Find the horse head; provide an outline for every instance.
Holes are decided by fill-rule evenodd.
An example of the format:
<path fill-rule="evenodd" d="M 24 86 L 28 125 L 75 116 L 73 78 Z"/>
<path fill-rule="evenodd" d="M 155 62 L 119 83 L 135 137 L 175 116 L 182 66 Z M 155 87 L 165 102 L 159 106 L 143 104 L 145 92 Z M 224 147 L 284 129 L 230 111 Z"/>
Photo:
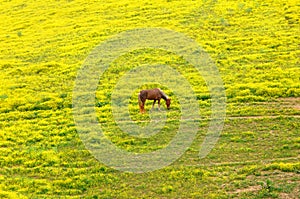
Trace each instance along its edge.
<path fill-rule="evenodd" d="M 169 99 L 166 99 L 166 103 L 167 109 L 170 109 L 171 99 L 167 98 Z"/>

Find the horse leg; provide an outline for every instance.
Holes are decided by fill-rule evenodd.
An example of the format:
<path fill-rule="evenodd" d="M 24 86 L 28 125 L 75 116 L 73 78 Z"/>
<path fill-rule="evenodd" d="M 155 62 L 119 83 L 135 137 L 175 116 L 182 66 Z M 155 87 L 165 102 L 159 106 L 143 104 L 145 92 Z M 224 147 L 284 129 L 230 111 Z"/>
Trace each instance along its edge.
<path fill-rule="evenodd" d="M 140 113 L 145 113 L 144 104 L 145 106 L 145 100 L 141 99 L 139 102 Z"/>
<path fill-rule="evenodd" d="M 140 107 L 140 113 L 144 113 L 144 106 L 142 105 L 138 106 Z"/>
<path fill-rule="evenodd" d="M 160 112 L 160 99 L 158 99 L 158 109 Z"/>
<path fill-rule="evenodd" d="M 145 101 L 147 100 L 143 100 L 142 103 L 142 113 L 145 113 L 145 107 L 144 109 Z"/>
<path fill-rule="evenodd" d="M 151 110 L 155 109 L 154 108 L 154 106 L 156 101 L 155 99 L 152 105 L 152 109 Z"/>

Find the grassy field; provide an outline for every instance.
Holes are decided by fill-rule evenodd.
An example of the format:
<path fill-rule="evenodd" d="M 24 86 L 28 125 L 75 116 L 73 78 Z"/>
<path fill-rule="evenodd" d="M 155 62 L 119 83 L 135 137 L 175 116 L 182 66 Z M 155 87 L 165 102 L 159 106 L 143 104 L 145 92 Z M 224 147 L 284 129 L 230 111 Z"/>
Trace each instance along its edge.
<path fill-rule="evenodd" d="M 107 0 L 86 2 L 82 0 L 28 1 L 9 0 L 0 2 L 0 144 L 0 198 L 204 198 L 300 198 L 300 77 L 299 18 L 300 4 L 297 0 L 249 1 L 194 1 L 180 0 L 130 1 L 115 1 Z M 79 135 L 73 118 L 72 103 L 73 90 L 78 71 L 91 51 L 99 44 L 124 31 L 149 27 L 159 27 L 182 33 L 193 39 L 211 56 L 219 70 L 226 92 L 226 116 L 223 130 L 213 150 L 204 159 L 199 159 L 198 153 L 205 137 L 211 118 L 211 97 L 205 82 L 195 69 L 179 56 L 162 50 L 154 49 L 141 49 L 121 56 L 113 62 L 99 83 L 95 103 L 97 118 L 105 133 L 117 146 L 125 150 L 138 153 L 146 153 L 164 148 L 172 138 L 178 129 L 180 118 L 180 102 L 168 85 L 160 85 L 155 82 L 140 86 L 142 88 L 161 86 L 172 99 L 172 108 L 167 113 L 167 121 L 163 131 L 149 138 L 136 138 L 121 131 L 115 123 L 111 108 L 111 97 L 114 87 L 120 78 L 130 70 L 141 65 L 161 64 L 170 66 L 182 74 L 189 82 L 196 96 L 201 115 L 198 132 L 192 144 L 178 160 L 163 169 L 140 174 L 119 171 L 109 167 L 97 160 L 90 151 L 86 149 Z M 139 122 L 143 125 L 150 120 L 149 114 L 140 115 L 136 95 L 139 90 L 134 90 L 128 107 L 132 120 Z M 146 105 L 147 111 L 152 107 L 149 101 Z"/>

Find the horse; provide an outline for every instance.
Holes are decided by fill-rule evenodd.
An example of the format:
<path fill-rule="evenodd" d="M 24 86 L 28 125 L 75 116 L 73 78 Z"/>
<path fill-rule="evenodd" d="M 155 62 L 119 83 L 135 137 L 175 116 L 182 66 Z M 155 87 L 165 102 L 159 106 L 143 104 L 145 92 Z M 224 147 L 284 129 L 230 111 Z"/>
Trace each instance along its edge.
<path fill-rule="evenodd" d="M 152 109 L 150 110 L 153 110 L 156 100 L 158 101 L 158 108 L 160 111 L 160 102 L 161 98 L 165 100 L 166 102 L 167 109 L 170 109 L 171 100 L 163 91 L 158 88 L 153 88 L 155 89 L 141 90 L 138 95 L 138 100 L 140 109 L 140 113 L 145 113 L 145 111 L 144 107 L 146 99 L 150 100 L 154 100 L 153 104 L 152 105 Z"/>

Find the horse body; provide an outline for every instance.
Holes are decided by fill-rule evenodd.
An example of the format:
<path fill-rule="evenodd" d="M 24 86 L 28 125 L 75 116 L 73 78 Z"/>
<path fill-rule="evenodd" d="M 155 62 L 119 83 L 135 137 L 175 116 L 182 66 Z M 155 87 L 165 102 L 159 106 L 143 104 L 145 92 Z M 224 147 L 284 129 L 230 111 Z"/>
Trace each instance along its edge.
<path fill-rule="evenodd" d="M 161 90 L 158 88 L 154 88 L 156 89 L 141 90 L 138 96 L 139 104 L 140 108 L 140 112 L 143 113 L 145 112 L 144 106 L 147 99 L 150 100 L 154 100 L 153 104 L 152 105 L 152 110 L 154 107 L 154 105 L 157 99 L 158 102 L 158 107 L 160 111 L 160 100 L 163 99 L 166 101 L 167 108 L 169 109 L 170 107 L 170 103 L 171 99 Z"/>

